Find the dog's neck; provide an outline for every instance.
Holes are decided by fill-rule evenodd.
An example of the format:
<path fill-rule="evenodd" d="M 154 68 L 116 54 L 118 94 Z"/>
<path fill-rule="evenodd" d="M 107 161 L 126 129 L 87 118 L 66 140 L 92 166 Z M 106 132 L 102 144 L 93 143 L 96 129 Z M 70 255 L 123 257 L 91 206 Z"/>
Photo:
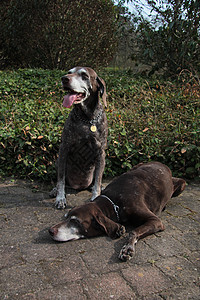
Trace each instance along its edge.
<path fill-rule="evenodd" d="M 90 97 L 81 103 L 77 105 L 78 110 L 82 112 L 88 120 L 90 120 L 96 117 L 96 114 L 100 112 L 98 111 L 102 109 L 102 106 L 100 102 L 99 101 L 98 96 L 98 92 L 94 93 L 96 94 L 90 95 Z"/>
<path fill-rule="evenodd" d="M 112 220 L 115 221 L 119 222 L 120 221 L 119 212 L 119 206 L 116 205 L 110 198 L 105 195 L 100 195 L 95 202 L 102 211 L 106 217 L 107 217 Z"/>

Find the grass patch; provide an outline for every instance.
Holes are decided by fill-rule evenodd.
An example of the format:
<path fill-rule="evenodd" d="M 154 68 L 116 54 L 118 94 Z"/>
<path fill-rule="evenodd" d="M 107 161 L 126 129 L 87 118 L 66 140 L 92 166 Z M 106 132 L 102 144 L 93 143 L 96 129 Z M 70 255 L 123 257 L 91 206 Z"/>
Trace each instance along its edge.
<path fill-rule="evenodd" d="M 167 164 L 173 172 L 174 176 L 182 176 L 186 178 L 197 178 L 199 174 L 200 162 L 200 88 L 195 80 L 178 83 L 166 81 L 151 80 L 142 78 L 136 78 L 129 72 L 105 70 L 100 72 L 100 76 L 107 82 L 108 103 L 107 114 L 109 126 L 109 132 L 105 176 L 116 176 L 128 170 L 133 165 L 142 161 L 157 160 Z M 63 92 L 61 88 L 60 79 L 64 72 L 56 70 L 52 71 L 36 69 L 25 69 L 14 71 L 0 71 L 0 97 L 1 101 L 0 132 L 0 170 L 2 176 L 11 176 L 37 178 L 44 180 L 56 180 L 55 163 L 57 156 L 63 125 L 69 111 L 62 107 Z"/>

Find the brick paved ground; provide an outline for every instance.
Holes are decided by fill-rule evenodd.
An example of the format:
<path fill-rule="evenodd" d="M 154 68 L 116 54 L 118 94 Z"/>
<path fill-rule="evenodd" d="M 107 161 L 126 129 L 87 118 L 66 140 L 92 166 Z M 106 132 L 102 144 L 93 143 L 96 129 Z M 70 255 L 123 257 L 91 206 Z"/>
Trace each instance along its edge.
<path fill-rule="evenodd" d="M 34 183 L 30 184 L 22 181 L 8 181 L 0 184 L 0 299 L 62 299 L 145 299 L 154 300 L 165 299 L 200 299 L 200 186 L 193 184 L 188 186 L 182 195 L 171 200 L 161 217 L 167 229 L 163 232 L 148 237 L 138 243 L 134 259 L 125 263 L 118 260 L 117 256 L 124 242 L 124 238 L 113 240 L 107 237 L 102 237 L 65 243 L 55 243 L 47 233 L 47 228 L 63 219 L 64 212 L 54 209 L 52 200 L 48 198 L 49 187 L 36 187 Z M 68 202 L 70 206 L 75 206 L 87 200 L 91 194 L 87 192 L 81 192 L 76 195 L 69 195 Z"/>

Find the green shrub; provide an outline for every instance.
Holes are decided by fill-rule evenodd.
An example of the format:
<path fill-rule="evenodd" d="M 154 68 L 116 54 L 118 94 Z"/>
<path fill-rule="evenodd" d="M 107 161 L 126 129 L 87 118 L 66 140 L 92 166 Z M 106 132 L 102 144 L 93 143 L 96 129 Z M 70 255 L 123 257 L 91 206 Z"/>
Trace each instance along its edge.
<path fill-rule="evenodd" d="M 194 78 L 190 78 L 190 82 L 181 82 L 181 84 L 170 82 L 160 82 L 157 80 L 147 80 L 140 78 L 135 78 L 128 73 L 118 73 L 116 74 L 112 73 L 108 73 L 102 76 L 106 81 L 108 85 L 109 105 L 109 111 L 107 115 L 109 120 L 109 144 L 107 156 L 107 167 L 105 171 L 108 175 L 116 175 L 127 170 L 133 165 L 139 162 L 153 160 L 161 161 L 166 164 L 172 169 L 175 176 L 183 176 L 187 178 L 193 178 L 198 176 L 200 164 L 200 145 L 199 141 L 200 123 L 200 88 Z"/>
<path fill-rule="evenodd" d="M 86 64 L 96 66 L 102 65 L 106 66 L 113 56 L 117 45 L 116 26 L 116 14 L 114 4 L 112 0 L 33 0 L 9 0 L 0 2 L 0 68 L 15 67 L 21 68 L 30 67 L 39 67 L 51 69 L 63 69 L 67 66 L 79 65 Z"/>
<path fill-rule="evenodd" d="M 199 109 L 200 89 L 195 81 L 182 84 L 135 78 L 128 72 L 116 72 L 105 70 L 100 72 L 100 76 L 105 79 L 107 85 L 108 103 L 107 113 L 109 129 L 105 176 L 115 176 L 131 168 L 131 166 L 143 161 L 158 160 L 168 165 L 172 170 L 174 175 L 189 178 L 198 177 L 200 165 L 200 145 L 199 141 L 200 131 Z M 39 178 L 43 180 L 56 180 L 55 161 L 57 157 L 61 134 L 65 120 L 69 111 L 62 107 L 63 92 L 60 83 L 60 77 L 65 73 L 57 70 L 53 71 L 36 69 L 26 69 L 24 70 L 0 72 L 0 97 L 1 101 L 0 116 L 1 127 L 0 132 L 0 154 L 1 160 L 0 167 L 2 176 L 16 176 L 20 177 Z"/>
<path fill-rule="evenodd" d="M 2 164 L 1 169 L 3 174 L 10 175 L 37 177 L 44 179 L 49 179 L 55 176 L 55 160 L 57 155 L 60 136 L 67 111 L 64 112 L 62 105 L 62 91 L 60 85 L 61 71 L 56 71 L 32 70 L 25 70 L 2 72 L 0 73 L 1 95 L 1 122 L 3 126 L 1 126 L 1 158 Z"/>

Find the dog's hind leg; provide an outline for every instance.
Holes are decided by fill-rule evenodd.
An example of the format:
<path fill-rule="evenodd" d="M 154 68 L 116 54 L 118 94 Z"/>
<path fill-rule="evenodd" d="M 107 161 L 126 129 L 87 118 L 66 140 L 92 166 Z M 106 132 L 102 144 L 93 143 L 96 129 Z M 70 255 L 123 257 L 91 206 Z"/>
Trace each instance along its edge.
<path fill-rule="evenodd" d="M 119 257 L 122 261 L 126 261 L 131 259 L 133 256 L 135 252 L 135 245 L 139 239 L 141 239 L 147 236 L 157 232 L 159 231 L 163 231 L 165 229 L 164 226 L 161 221 L 157 216 L 152 213 L 151 214 L 149 217 L 148 216 L 142 225 L 138 227 L 130 233 L 128 243 L 123 246 L 120 252 Z"/>

